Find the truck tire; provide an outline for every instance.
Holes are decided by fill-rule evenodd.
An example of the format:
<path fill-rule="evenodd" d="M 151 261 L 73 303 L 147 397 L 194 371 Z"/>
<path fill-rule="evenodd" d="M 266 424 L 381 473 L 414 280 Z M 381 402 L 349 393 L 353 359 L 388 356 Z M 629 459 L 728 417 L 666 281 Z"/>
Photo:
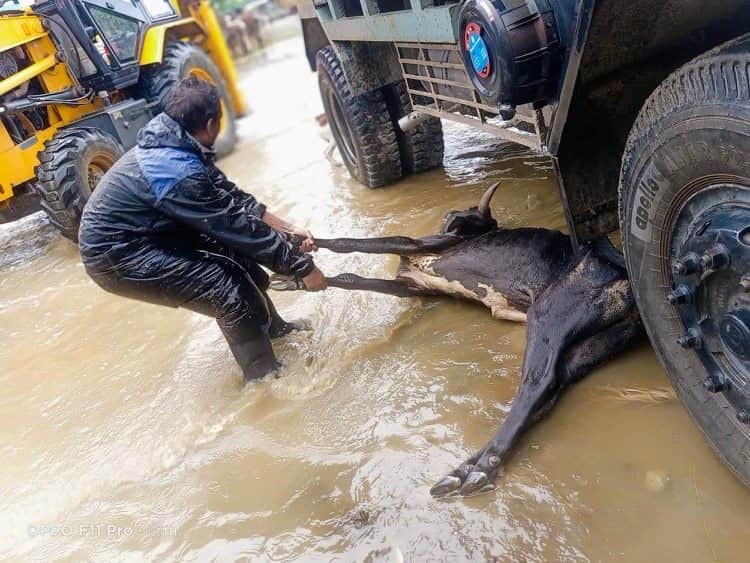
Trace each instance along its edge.
<path fill-rule="evenodd" d="M 79 225 L 83 208 L 90 195 L 103 175 L 123 154 L 123 149 L 116 139 L 101 130 L 82 128 L 69 128 L 56 133 L 39 154 L 39 164 L 36 169 L 37 185 L 41 206 L 48 216 L 51 222 L 65 237 L 77 243 Z"/>
<path fill-rule="evenodd" d="M 214 145 L 217 156 L 221 157 L 231 153 L 237 141 L 236 120 L 230 95 L 220 72 L 208 55 L 196 45 L 184 42 L 169 43 L 165 49 L 162 62 L 144 72 L 140 80 L 139 89 L 147 100 L 158 102 L 159 109 L 163 109 L 163 104 L 168 93 L 177 82 L 191 75 L 196 76 L 215 85 L 220 94 L 222 110 L 221 131 Z"/>
<path fill-rule="evenodd" d="M 384 92 L 398 141 L 402 166 L 403 175 L 418 173 L 430 170 L 442 165 L 444 153 L 444 144 L 442 126 L 439 118 L 431 117 L 407 132 L 402 131 L 398 125 L 398 120 L 412 112 L 412 106 L 405 80 L 385 86 Z"/>
<path fill-rule="evenodd" d="M 704 54 L 671 74 L 646 101 L 631 131 L 623 158 L 619 187 L 621 234 L 630 278 L 640 313 L 654 348 L 681 401 L 717 453 L 743 483 L 750 486 L 750 278 L 750 132 L 750 36 L 743 37 Z"/>
<path fill-rule="evenodd" d="M 356 96 L 351 93 L 341 65 L 332 47 L 328 46 L 317 52 L 317 68 L 320 91 L 324 108 L 341 157 L 352 177 L 369 188 L 383 187 L 396 181 L 401 177 L 401 162 L 396 134 L 383 93 L 379 90 Z"/>

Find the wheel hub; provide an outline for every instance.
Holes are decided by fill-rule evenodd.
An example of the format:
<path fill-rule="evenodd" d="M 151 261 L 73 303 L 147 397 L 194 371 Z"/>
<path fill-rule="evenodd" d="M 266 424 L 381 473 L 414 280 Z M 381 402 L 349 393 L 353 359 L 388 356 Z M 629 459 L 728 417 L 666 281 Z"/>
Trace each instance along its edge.
<path fill-rule="evenodd" d="M 722 392 L 739 413 L 750 409 L 750 293 L 747 288 L 750 269 L 750 188 L 738 185 L 719 184 L 701 191 L 685 204 L 677 219 L 671 254 L 672 286 L 667 299 L 677 310 L 685 331 L 676 339 L 682 347 L 692 349 L 710 373 L 703 386 L 710 392 Z"/>
<path fill-rule="evenodd" d="M 740 310 L 725 314 L 722 320 L 720 326 L 721 339 L 727 348 L 736 356 L 742 360 L 746 360 L 750 359 L 750 311 L 746 310 Z"/>

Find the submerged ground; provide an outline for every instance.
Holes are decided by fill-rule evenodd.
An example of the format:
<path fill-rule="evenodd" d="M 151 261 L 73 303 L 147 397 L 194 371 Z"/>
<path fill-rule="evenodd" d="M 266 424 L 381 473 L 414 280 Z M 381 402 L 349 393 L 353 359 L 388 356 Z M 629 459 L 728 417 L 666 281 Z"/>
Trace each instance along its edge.
<path fill-rule="evenodd" d="M 285 366 L 281 378 L 242 387 L 240 373 L 212 319 L 104 294 L 85 275 L 74 246 L 56 235 L 40 215 L 0 228 L 0 461 L 0 559 L 135 560 L 203 560 L 482 561 L 621 560 L 738 561 L 747 559 L 746 534 L 750 520 L 750 494 L 717 460 L 676 399 L 650 348 L 645 344 L 607 364 L 569 392 L 549 417 L 526 437 L 495 492 L 470 499 L 433 501 L 428 486 L 489 439 L 507 412 L 518 386 L 525 326 L 493 320 L 482 307 L 447 300 L 399 300 L 385 296 L 331 290 L 322 294 L 276 294 L 284 315 L 312 319 L 313 335 L 291 337 L 276 347 Z M 221 163 L 227 173 L 275 210 L 321 236 L 422 235 L 435 232 L 445 211 L 474 205 L 489 180 L 505 180 L 493 209 L 503 225 L 564 226 L 548 164 L 522 150 L 447 124 L 445 169 L 405 180 L 389 189 L 367 191 L 326 161 L 314 116 L 321 111 L 315 75 L 309 72 L 299 36 L 277 44 L 239 69 L 254 113 L 241 122 L 238 151 Z M 395 259 L 369 256 L 337 256 L 321 251 L 317 260 L 326 272 L 352 271 L 385 277 L 395 270 Z"/>

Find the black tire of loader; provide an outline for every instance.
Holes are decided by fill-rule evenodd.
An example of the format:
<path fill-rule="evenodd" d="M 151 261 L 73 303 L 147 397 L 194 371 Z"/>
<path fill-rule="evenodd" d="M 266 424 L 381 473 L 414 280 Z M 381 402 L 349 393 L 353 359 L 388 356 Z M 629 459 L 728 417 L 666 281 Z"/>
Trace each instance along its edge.
<path fill-rule="evenodd" d="M 38 154 L 39 164 L 36 169 L 37 185 L 41 206 L 48 216 L 51 222 L 63 236 L 74 242 L 78 242 L 78 230 L 84 206 L 92 192 L 91 181 L 96 182 L 123 154 L 123 149 L 116 139 L 103 131 L 84 128 L 70 128 L 58 132 L 45 146 L 44 150 Z"/>
<path fill-rule="evenodd" d="M 750 426 L 738 422 L 735 409 L 720 393 L 710 393 L 702 385 L 708 371 L 694 350 L 684 350 L 675 340 L 685 330 L 674 306 L 667 302 L 666 295 L 672 288 L 665 281 L 671 278 L 669 259 L 660 243 L 673 235 L 672 224 L 662 224 L 684 200 L 700 178 L 729 176 L 750 179 L 750 75 L 750 35 L 699 57 L 674 72 L 654 92 L 645 103 L 631 131 L 624 154 L 620 178 L 619 201 L 621 234 L 631 282 L 641 316 L 655 350 L 682 403 L 707 438 L 712 448 L 744 484 L 750 486 Z M 655 195 L 648 211 L 651 235 L 637 234 L 636 215 L 638 205 L 644 209 L 642 181 Z M 654 168 L 659 174 L 655 191 L 654 186 Z"/>
<path fill-rule="evenodd" d="M 424 172 L 438 167 L 442 165 L 444 154 L 444 143 L 442 125 L 440 119 L 433 117 L 428 119 L 407 132 L 402 131 L 398 125 L 398 120 L 412 112 L 412 105 L 405 81 L 402 80 L 385 86 L 384 92 L 398 141 L 402 165 L 403 175 Z"/>
<path fill-rule="evenodd" d="M 175 42 L 167 45 L 165 49 L 162 62 L 154 67 L 149 69 L 142 74 L 139 84 L 139 91 L 147 100 L 158 103 L 159 110 L 163 109 L 163 105 L 167 94 L 176 83 L 190 75 L 192 71 L 201 70 L 211 77 L 211 81 L 217 88 L 222 101 L 223 118 L 225 122 L 224 129 L 220 134 L 214 145 L 217 157 L 225 156 L 232 152 L 237 140 L 236 119 L 228 90 L 220 72 L 208 55 L 200 48 L 190 43 L 182 42 Z"/>
<path fill-rule="evenodd" d="M 382 92 L 378 90 L 356 96 L 352 95 L 341 65 L 332 47 L 328 46 L 317 52 L 317 68 L 320 92 L 331 130 L 343 161 L 353 178 L 368 187 L 375 188 L 393 183 L 401 177 L 401 162 L 395 130 Z"/>

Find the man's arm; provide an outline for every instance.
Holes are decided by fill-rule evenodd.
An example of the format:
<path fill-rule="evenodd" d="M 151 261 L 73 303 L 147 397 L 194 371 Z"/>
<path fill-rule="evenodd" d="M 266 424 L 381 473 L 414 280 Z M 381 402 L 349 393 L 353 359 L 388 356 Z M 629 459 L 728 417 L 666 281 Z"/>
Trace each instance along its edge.
<path fill-rule="evenodd" d="M 242 204 L 249 214 L 261 219 L 266 212 L 266 206 L 258 201 L 253 195 L 240 189 L 236 184 L 228 179 L 225 174 L 214 165 L 208 167 L 208 174 L 212 182 L 216 187 L 224 190 L 237 200 L 238 203 Z"/>
<path fill-rule="evenodd" d="M 300 228 L 290 223 L 278 216 L 268 211 L 265 205 L 257 201 L 255 197 L 239 188 L 236 184 L 229 180 L 224 173 L 219 170 L 216 166 L 209 167 L 209 176 L 216 187 L 226 191 L 239 202 L 241 202 L 249 214 L 261 219 L 275 230 L 281 232 L 297 236 L 301 241 L 302 251 L 307 252 L 317 250 L 312 233 L 308 230 Z"/>
<path fill-rule="evenodd" d="M 259 218 L 247 212 L 244 205 L 240 203 L 227 191 L 216 186 L 207 173 L 194 173 L 176 184 L 164 193 L 157 202 L 157 208 L 174 219 L 200 232 L 210 236 L 276 272 L 284 274 L 293 274 L 304 279 L 316 269 L 311 257 L 293 246 L 282 236 Z"/>
<path fill-rule="evenodd" d="M 312 233 L 306 229 L 302 229 L 272 213 L 251 194 L 241 189 L 220 170 L 215 166 L 210 166 L 209 171 L 209 176 L 214 185 L 228 192 L 234 198 L 243 205 L 249 214 L 261 219 L 273 229 L 280 232 L 295 235 L 300 238 L 303 252 L 311 252 L 318 249 L 313 238 Z"/>

